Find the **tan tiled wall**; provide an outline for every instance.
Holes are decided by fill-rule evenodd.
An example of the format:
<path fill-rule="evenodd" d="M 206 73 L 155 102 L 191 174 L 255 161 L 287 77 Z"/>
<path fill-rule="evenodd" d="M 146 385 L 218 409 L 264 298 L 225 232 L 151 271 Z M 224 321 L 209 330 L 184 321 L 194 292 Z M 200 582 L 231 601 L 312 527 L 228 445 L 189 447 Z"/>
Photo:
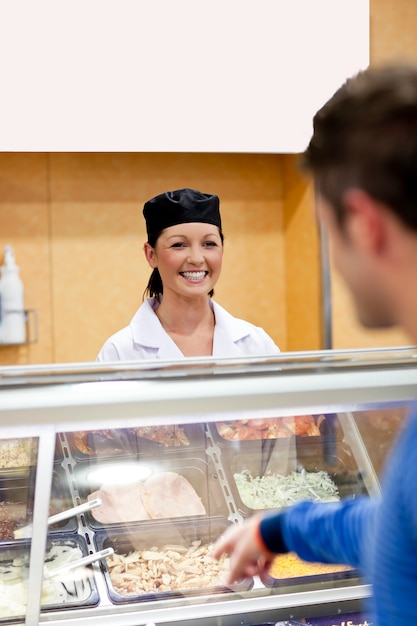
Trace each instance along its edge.
<path fill-rule="evenodd" d="M 316 349 L 321 343 L 320 298 L 316 229 L 312 212 L 311 185 L 297 173 L 295 157 L 278 155 L 86 153 L 18 154 L 2 153 L 0 157 L 0 251 L 7 242 L 13 245 L 25 288 L 25 305 L 37 309 L 39 322 L 39 341 L 31 346 L 0 347 L 0 364 L 93 361 L 105 338 L 127 324 L 140 303 L 149 275 L 142 249 L 146 236 L 141 210 L 146 199 L 165 190 L 188 186 L 219 194 L 225 237 L 225 255 L 222 275 L 215 291 L 217 300 L 231 312 L 265 328 L 282 349 Z"/>

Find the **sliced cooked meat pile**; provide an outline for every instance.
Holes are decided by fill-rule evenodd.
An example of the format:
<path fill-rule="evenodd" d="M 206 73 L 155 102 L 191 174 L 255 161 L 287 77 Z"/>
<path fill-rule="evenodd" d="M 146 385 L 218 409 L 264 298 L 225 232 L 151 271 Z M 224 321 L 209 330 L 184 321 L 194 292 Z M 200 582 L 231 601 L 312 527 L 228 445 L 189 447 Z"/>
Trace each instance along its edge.
<path fill-rule="evenodd" d="M 143 481 L 122 485 L 102 485 L 100 489 L 88 495 L 88 501 L 99 497 L 102 501 L 102 505 L 91 512 L 97 521 L 103 524 L 122 523 L 151 519 L 158 519 L 187 516 L 206 515 L 206 510 L 200 498 L 193 487 L 185 477 L 174 472 L 160 472 Z"/>
<path fill-rule="evenodd" d="M 144 483 L 140 481 L 126 485 L 116 484 L 104 485 L 98 490 L 88 495 L 88 501 L 99 497 L 103 503 L 97 508 L 92 510 L 92 514 L 97 521 L 103 524 L 120 523 L 131 522 L 139 520 L 150 519 L 143 502 Z"/>

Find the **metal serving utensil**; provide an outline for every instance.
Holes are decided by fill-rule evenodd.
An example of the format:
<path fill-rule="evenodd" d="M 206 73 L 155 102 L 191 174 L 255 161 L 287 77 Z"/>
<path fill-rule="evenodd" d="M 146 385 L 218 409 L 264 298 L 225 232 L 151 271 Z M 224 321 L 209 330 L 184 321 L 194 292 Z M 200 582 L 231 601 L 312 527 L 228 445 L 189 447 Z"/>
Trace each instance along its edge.
<path fill-rule="evenodd" d="M 49 569 L 44 572 L 44 578 L 52 578 L 58 576 L 71 570 L 91 564 L 98 560 L 106 558 L 114 554 L 114 549 L 110 547 L 101 550 L 95 553 L 91 554 L 58 567 Z"/>
<path fill-rule="evenodd" d="M 66 510 L 49 517 L 47 521 L 48 526 L 60 522 L 87 511 L 96 508 L 102 504 L 101 499 L 97 498 Z M 29 538 L 32 534 L 32 524 L 19 528 L 14 531 L 14 539 Z"/>

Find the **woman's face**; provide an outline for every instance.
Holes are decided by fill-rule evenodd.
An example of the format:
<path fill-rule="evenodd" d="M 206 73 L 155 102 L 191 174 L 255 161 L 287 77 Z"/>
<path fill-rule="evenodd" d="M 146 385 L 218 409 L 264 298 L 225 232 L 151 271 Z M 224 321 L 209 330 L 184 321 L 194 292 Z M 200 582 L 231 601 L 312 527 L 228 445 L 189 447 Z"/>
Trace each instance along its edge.
<path fill-rule="evenodd" d="M 219 231 L 216 226 L 205 223 L 185 223 L 166 228 L 161 233 L 153 249 L 147 242 L 145 246 L 145 255 L 151 268 L 158 268 L 163 285 L 164 295 L 171 291 L 179 295 L 189 297 L 207 295 L 214 287 L 219 277 L 221 271 L 223 252 L 223 246 Z"/>

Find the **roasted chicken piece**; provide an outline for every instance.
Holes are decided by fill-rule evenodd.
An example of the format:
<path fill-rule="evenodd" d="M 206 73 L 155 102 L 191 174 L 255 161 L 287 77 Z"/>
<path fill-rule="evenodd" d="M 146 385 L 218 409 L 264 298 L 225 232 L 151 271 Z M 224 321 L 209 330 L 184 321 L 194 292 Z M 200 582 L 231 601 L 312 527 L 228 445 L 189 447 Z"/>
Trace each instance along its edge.
<path fill-rule="evenodd" d="M 320 431 L 313 416 L 309 415 L 301 415 L 275 418 L 261 419 L 236 420 L 232 421 L 217 422 L 216 427 L 220 436 L 227 440 L 231 441 L 284 438 L 294 435 L 299 436 L 320 436 Z"/>
<path fill-rule="evenodd" d="M 131 447 L 123 430 L 117 429 L 105 429 L 103 430 L 78 431 L 73 433 L 74 442 L 78 450 L 84 454 L 92 456 L 97 454 L 98 449 L 105 447 L 107 442 L 109 451 L 127 452 L 131 452 Z"/>
<path fill-rule="evenodd" d="M 165 425 L 163 426 L 152 426 L 138 427 L 130 430 L 135 432 L 137 436 L 151 440 L 161 444 L 167 447 L 171 447 L 188 446 L 190 442 L 187 437 L 183 428 L 177 425 Z"/>

